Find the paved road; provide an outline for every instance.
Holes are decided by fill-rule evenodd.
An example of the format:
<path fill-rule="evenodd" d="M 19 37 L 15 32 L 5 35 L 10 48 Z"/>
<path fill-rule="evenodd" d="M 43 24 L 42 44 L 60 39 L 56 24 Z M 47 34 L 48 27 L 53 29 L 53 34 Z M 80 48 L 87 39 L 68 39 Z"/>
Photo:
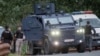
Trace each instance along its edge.
<path fill-rule="evenodd" d="M 89 51 L 83 53 L 79 53 L 75 52 L 66 54 L 60 54 L 48 55 L 35 55 L 38 56 L 100 56 L 100 50 L 96 50 L 98 51 L 87 52 Z M 34 55 L 27 55 L 30 56 L 36 56 Z"/>

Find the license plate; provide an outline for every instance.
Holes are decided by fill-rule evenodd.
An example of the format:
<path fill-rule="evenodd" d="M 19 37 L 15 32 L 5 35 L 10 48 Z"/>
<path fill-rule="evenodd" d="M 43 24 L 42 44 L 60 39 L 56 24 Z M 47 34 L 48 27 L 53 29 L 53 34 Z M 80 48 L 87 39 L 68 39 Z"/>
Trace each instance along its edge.
<path fill-rule="evenodd" d="M 65 39 L 64 42 L 73 42 L 75 40 L 73 39 Z"/>
<path fill-rule="evenodd" d="M 97 43 L 100 43 L 100 41 L 97 41 Z"/>

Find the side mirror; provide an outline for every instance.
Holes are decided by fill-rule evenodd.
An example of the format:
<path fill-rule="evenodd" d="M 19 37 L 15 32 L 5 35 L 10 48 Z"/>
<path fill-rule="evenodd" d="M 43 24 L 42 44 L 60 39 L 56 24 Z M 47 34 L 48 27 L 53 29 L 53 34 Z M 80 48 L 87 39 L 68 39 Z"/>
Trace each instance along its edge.
<path fill-rule="evenodd" d="M 77 24 L 79 22 L 75 21 L 74 20 L 74 24 Z"/>

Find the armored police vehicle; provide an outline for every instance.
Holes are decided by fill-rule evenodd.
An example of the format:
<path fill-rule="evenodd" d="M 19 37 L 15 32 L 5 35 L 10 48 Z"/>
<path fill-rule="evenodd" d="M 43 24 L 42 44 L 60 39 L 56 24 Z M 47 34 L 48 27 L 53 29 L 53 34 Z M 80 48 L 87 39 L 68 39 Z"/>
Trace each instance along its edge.
<path fill-rule="evenodd" d="M 77 25 L 84 26 L 85 26 L 87 21 L 90 21 L 90 23 L 94 28 L 96 31 L 95 37 L 94 34 L 92 38 L 93 40 L 93 46 L 100 46 L 100 20 L 94 13 L 93 15 L 93 11 L 76 11 L 78 12 L 73 12 L 72 15 L 73 19 L 78 22 L 77 23 L 76 25 L 79 26 Z M 81 22 L 78 21 L 81 19 Z"/>
<path fill-rule="evenodd" d="M 27 16 L 27 17 L 22 20 L 22 28 L 26 37 L 27 40 L 32 42 L 31 45 L 32 43 L 32 48 L 29 48 L 33 50 L 33 52 L 33 53 L 37 51 L 34 51 L 34 50 L 39 49 L 41 49 L 44 54 L 51 54 L 55 52 L 59 52 L 66 53 L 68 52 L 68 48 L 71 47 L 76 47 L 79 52 L 83 52 L 85 51 L 84 38 L 84 29 L 79 27 L 76 27 L 75 22 L 70 14 L 61 12 L 62 13 L 56 13 L 55 11 L 55 7 L 54 3 L 48 3 L 44 6 L 43 6 L 40 4 L 35 4 L 34 9 L 34 14 L 32 15 Z"/>

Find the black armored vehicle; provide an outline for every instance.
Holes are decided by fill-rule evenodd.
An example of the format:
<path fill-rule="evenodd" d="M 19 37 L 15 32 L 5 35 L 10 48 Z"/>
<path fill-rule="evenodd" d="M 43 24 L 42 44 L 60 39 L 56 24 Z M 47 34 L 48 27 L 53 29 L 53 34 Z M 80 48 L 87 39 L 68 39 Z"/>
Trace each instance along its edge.
<path fill-rule="evenodd" d="M 22 20 L 22 28 L 26 37 L 26 40 L 30 41 L 32 45 L 32 49 L 31 47 L 29 48 L 33 50 L 33 51 L 33 53 L 37 52 L 35 51 L 34 50 L 38 49 L 43 50 L 40 52 L 43 52 L 45 54 L 51 54 L 57 52 L 67 53 L 69 48 L 69 47 L 73 47 L 77 48 L 78 52 L 83 52 L 85 51 L 84 38 L 84 29 L 79 27 L 76 27 L 75 22 L 72 17 L 69 13 L 65 13 L 61 11 L 60 13 L 56 13 L 55 11 L 55 7 L 54 3 L 47 3 L 47 5 L 43 6 L 45 8 L 42 8 L 42 5 L 38 4 L 35 4 L 34 9 L 34 14 L 32 15 L 27 16 L 27 17 Z"/>

